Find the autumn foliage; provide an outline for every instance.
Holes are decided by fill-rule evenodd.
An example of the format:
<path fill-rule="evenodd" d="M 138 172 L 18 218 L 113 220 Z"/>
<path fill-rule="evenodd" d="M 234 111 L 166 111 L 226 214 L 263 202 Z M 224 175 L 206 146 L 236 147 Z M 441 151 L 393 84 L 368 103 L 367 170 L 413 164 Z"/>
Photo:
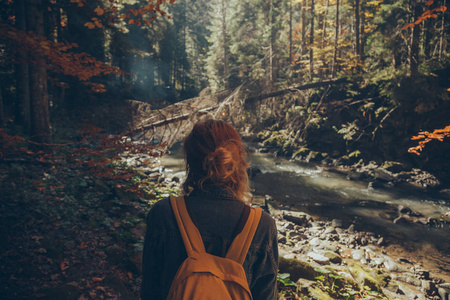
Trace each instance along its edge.
<path fill-rule="evenodd" d="M 445 138 L 449 138 L 450 136 L 450 126 L 446 126 L 445 128 L 441 129 L 436 129 L 432 132 L 425 131 L 419 132 L 418 136 L 414 136 L 410 139 L 419 141 L 419 145 L 414 147 L 409 148 L 408 151 L 410 153 L 414 153 L 418 155 L 420 155 L 420 153 L 423 149 L 427 143 L 433 140 L 437 140 L 442 142 Z"/>
<path fill-rule="evenodd" d="M 71 165 L 87 170 L 89 174 L 106 181 L 122 182 L 120 186 L 127 187 L 127 191 L 133 192 L 143 197 L 143 183 L 133 183 L 132 178 L 136 175 L 135 171 L 126 167 L 121 161 L 120 153 L 136 154 L 140 153 L 152 156 L 160 156 L 164 154 L 165 144 L 153 145 L 145 143 L 137 143 L 128 136 L 123 134 L 113 135 L 106 134 L 103 130 L 92 125 L 84 123 L 80 125 L 80 132 L 83 137 L 81 141 L 63 144 L 45 144 L 46 148 L 53 149 L 52 153 L 41 151 L 35 152 L 28 149 L 27 145 L 34 142 L 28 140 L 20 136 L 12 136 L 7 133 L 5 129 L 0 128 L 0 161 L 9 162 L 16 162 L 44 164 L 55 166 Z M 39 190 L 44 186 L 42 181 L 38 181 L 33 183 Z"/>
<path fill-rule="evenodd" d="M 446 6 L 443 6 L 439 7 L 427 10 L 416 19 L 414 23 L 409 23 L 402 28 L 402 30 L 409 28 L 413 28 L 416 25 L 418 25 L 430 18 L 437 18 L 437 13 L 440 12 L 444 13 L 447 9 L 447 7 Z M 434 4 L 434 0 L 430 0 L 425 3 L 425 5 L 429 7 L 433 4 Z"/>
<path fill-rule="evenodd" d="M 90 87 L 93 92 L 105 92 L 104 85 L 88 81 L 97 76 L 111 74 L 121 75 L 125 73 L 119 69 L 108 65 L 96 59 L 85 52 L 77 53 L 72 51 L 78 47 L 77 43 L 59 42 L 54 42 L 44 37 L 31 32 L 26 32 L 19 30 L 12 26 L 3 24 L 0 28 L 0 38 L 7 40 L 13 49 L 13 55 L 21 54 L 21 59 L 26 61 L 18 61 L 16 56 L 11 58 L 19 63 L 28 62 L 38 63 L 42 60 L 33 59 L 37 57 L 44 57 L 45 59 L 43 63 L 45 68 L 55 73 L 71 76 L 77 78 L 85 85 Z M 62 87 L 69 87 L 66 83 L 53 79 L 53 82 Z"/>

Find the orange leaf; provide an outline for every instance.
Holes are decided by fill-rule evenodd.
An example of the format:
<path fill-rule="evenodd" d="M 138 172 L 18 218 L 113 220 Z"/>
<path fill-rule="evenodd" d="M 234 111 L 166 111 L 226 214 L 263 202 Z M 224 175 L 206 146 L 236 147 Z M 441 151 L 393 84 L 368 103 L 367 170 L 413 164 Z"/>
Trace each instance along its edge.
<path fill-rule="evenodd" d="M 69 268 L 69 264 L 67 260 L 63 260 L 60 264 L 60 269 L 63 271 Z"/>
<path fill-rule="evenodd" d="M 434 0 L 430 0 L 426 2 L 425 5 L 428 6 L 432 5 L 434 2 Z"/>
<path fill-rule="evenodd" d="M 105 12 L 105 10 L 103 8 L 99 7 L 98 7 L 93 11 L 96 12 L 98 16 L 100 16 L 104 14 Z"/>
<path fill-rule="evenodd" d="M 120 222 L 116 221 L 115 223 L 114 221 L 114 227 L 119 227 L 120 226 Z"/>
<path fill-rule="evenodd" d="M 83 25 L 89 28 L 90 29 L 92 29 L 96 27 L 94 23 L 90 22 L 87 22 Z"/>
<path fill-rule="evenodd" d="M 104 277 L 94 277 L 91 279 L 95 282 L 98 282 L 103 281 Z"/>
<path fill-rule="evenodd" d="M 131 18 L 126 14 L 122 14 L 118 16 L 120 17 L 118 18 L 122 19 L 126 19 Z"/>

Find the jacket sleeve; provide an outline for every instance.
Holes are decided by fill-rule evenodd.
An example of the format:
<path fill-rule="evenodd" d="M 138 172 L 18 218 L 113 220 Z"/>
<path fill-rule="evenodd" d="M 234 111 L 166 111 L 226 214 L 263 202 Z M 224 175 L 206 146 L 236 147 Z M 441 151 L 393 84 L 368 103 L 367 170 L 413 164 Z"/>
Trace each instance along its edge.
<path fill-rule="evenodd" d="M 147 229 L 144 242 L 142 266 L 143 271 L 142 272 L 141 297 L 142 300 L 155 299 L 163 299 L 161 296 L 162 293 L 161 288 L 161 273 L 163 258 L 161 248 L 161 235 L 156 234 L 155 230 L 155 226 L 153 226 L 154 212 L 152 208 L 147 217 Z"/>
<path fill-rule="evenodd" d="M 278 246 L 277 231 L 275 223 L 272 218 L 272 225 L 270 237 L 270 241 L 265 252 L 265 255 L 256 261 L 254 271 L 258 275 L 255 282 L 251 289 L 252 296 L 254 300 L 276 300 L 278 295 L 277 286 L 278 262 Z"/>

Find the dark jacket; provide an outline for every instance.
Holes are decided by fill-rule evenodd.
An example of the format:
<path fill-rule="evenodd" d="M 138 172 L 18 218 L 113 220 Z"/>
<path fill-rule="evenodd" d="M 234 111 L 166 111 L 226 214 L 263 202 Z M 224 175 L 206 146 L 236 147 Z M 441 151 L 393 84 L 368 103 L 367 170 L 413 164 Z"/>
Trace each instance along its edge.
<path fill-rule="evenodd" d="M 141 291 L 142 300 L 153 299 L 166 299 L 173 280 L 179 267 L 187 257 L 185 249 L 170 203 L 169 199 L 163 199 L 154 204 L 147 217 L 147 230 L 143 253 L 143 275 Z M 233 235 L 238 224 L 245 204 L 237 200 L 226 190 L 219 188 L 211 188 L 205 191 L 195 190 L 189 195 L 185 197 L 189 214 L 200 232 L 207 252 L 214 255 L 224 257 L 232 241 Z M 265 299 L 277 299 L 276 283 L 277 279 L 278 259 L 277 232 L 275 222 L 267 213 L 263 212 L 260 222 L 243 265 L 252 295 L 254 300 Z"/>

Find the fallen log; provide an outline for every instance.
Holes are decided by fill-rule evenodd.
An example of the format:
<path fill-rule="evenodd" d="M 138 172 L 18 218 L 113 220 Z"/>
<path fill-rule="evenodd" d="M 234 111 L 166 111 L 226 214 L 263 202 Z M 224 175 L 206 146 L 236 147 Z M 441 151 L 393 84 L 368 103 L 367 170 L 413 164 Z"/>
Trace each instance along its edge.
<path fill-rule="evenodd" d="M 272 92 L 270 93 L 262 94 L 255 96 L 249 97 L 245 99 L 245 102 L 252 101 L 256 101 L 272 97 L 280 96 L 285 94 L 313 88 L 316 88 L 331 85 L 343 83 L 347 81 L 347 79 L 345 78 L 341 78 L 337 79 L 334 79 L 326 81 L 317 82 L 289 88 Z"/>
<path fill-rule="evenodd" d="M 218 105 L 215 105 L 215 106 L 204 108 L 194 112 L 190 112 L 183 114 L 175 116 L 169 118 L 165 118 L 152 123 L 140 127 L 129 131 L 127 134 L 132 133 L 134 133 L 161 126 L 174 122 L 188 119 L 190 116 L 196 113 L 200 114 L 204 114 L 208 112 L 217 108 L 218 108 Z"/>

